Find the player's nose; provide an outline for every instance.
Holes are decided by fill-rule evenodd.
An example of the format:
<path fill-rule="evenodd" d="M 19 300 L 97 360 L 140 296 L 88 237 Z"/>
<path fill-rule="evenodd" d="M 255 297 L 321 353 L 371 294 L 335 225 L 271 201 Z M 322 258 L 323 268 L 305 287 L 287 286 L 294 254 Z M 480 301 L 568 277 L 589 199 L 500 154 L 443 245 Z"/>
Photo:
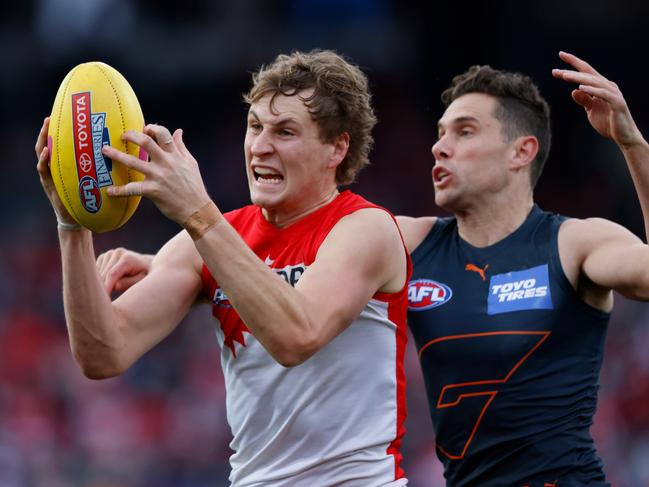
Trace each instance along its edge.
<path fill-rule="evenodd" d="M 449 158 L 451 154 L 451 149 L 448 140 L 445 136 L 441 136 L 432 146 L 431 151 L 436 161 L 437 160 L 441 160 Z"/>
<path fill-rule="evenodd" d="M 252 155 L 257 157 L 273 152 L 273 147 L 271 137 L 268 130 L 263 129 L 257 134 L 256 134 L 250 148 Z"/>

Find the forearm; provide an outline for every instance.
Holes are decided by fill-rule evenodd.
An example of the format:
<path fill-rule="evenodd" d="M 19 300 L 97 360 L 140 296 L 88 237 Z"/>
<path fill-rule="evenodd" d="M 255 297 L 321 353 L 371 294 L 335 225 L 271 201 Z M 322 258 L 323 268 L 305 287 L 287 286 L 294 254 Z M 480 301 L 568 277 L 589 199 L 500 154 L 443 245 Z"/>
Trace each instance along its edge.
<path fill-rule="evenodd" d="M 645 227 L 645 242 L 649 236 L 649 145 L 643 137 L 637 143 L 621 148 L 623 154 L 626 160 L 637 192 L 643 214 L 643 218 Z"/>
<path fill-rule="evenodd" d="M 271 271 L 252 251 L 223 217 L 219 214 L 219 220 L 202 237 L 195 241 L 195 245 L 213 276 L 245 324 L 276 360 L 285 365 L 295 365 L 313 353 L 316 341 L 314 328 L 304 307 L 304 301 L 299 292 L 289 285 L 279 276 Z"/>
<path fill-rule="evenodd" d="M 88 377 L 97 378 L 109 377 L 121 372 L 118 357 L 124 341 L 116 325 L 116 316 L 109 297 L 104 288 L 96 269 L 95 258 L 91 233 L 87 230 L 73 231 L 59 230 L 63 273 L 63 293 L 65 314 L 71 348 L 75 359 Z"/>

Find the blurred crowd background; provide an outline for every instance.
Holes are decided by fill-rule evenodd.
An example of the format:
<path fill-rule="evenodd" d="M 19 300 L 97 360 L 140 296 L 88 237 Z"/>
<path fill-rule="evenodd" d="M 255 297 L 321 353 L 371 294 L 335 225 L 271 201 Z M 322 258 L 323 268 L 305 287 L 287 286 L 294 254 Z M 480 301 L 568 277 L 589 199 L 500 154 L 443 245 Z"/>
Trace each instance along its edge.
<path fill-rule="evenodd" d="M 3 3 L 0 19 L 0 145 L 3 149 L 0 187 L 0 487 L 202 487 L 227 485 L 230 432 L 225 419 L 223 385 L 213 324 L 206 308 L 197 307 L 173 334 L 120 378 L 97 382 L 83 378 L 70 356 L 62 310 L 61 275 L 54 216 L 39 186 L 33 149 L 36 135 L 64 75 L 79 62 L 101 59 L 123 72 L 137 93 L 147 121 L 184 128 L 186 143 L 198 160 L 209 192 L 222 209 L 229 210 L 248 203 L 242 149 L 246 112 L 240 96 L 249 86 L 251 72 L 283 51 L 333 48 L 360 64 L 370 78 L 378 118 L 372 162 L 351 189 L 401 215 L 444 214 L 434 205 L 430 173 L 436 122 L 443 110 L 438 96 L 453 76 L 477 63 L 531 74 L 553 107 L 554 140 L 548 165 L 537 189 L 537 200 L 544 209 L 579 217 L 600 216 L 619 222 L 644 239 L 642 216 L 624 161 L 613 143 L 597 136 L 570 97 L 570 86 L 551 78 L 550 69 L 561 65 L 556 52 L 562 48 L 583 57 L 620 85 L 642 131 L 649 136 L 649 66 L 648 3 L 640 0 L 519 2 L 414 2 L 390 0 L 26 0 Z M 649 487 L 649 306 L 617 297 L 602 371 L 599 407 L 592 430 L 611 482 L 618 487 Z M 407 360 L 409 414 L 403 452 L 411 487 L 439 487 L 443 484 L 415 352 L 411 344 Z M 123 229 L 95 237 L 97 253 L 120 246 L 151 253 L 179 230 L 145 200 Z"/>

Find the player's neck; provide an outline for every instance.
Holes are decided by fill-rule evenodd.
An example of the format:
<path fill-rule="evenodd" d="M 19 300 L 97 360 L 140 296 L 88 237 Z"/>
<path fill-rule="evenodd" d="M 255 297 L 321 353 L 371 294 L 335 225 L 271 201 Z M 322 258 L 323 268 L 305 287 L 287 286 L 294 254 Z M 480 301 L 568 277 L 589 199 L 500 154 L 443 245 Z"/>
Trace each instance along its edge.
<path fill-rule="evenodd" d="M 337 187 L 311 202 L 294 209 L 282 210 L 276 210 L 263 208 L 262 213 L 265 219 L 271 224 L 279 228 L 285 228 L 295 223 L 308 215 L 332 202 L 339 194 Z"/>
<path fill-rule="evenodd" d="M 534 204 L 531 195 L 528 197 L 512 200 L 508 198 L 494 198 L 490 201 L 484 202 L 455 213 L 458 225 L 458 231 L 463 240 L 475 247 L 484 247 L 492 245 L 505 238 L 517 229 L 525 220 L 529 214 Z"/>

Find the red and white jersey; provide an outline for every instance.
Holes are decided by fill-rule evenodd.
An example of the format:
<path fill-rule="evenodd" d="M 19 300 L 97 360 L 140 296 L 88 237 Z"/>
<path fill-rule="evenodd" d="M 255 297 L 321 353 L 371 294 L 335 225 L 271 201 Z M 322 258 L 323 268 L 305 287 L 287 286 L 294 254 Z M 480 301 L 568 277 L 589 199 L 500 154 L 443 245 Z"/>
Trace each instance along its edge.
<path fill-rule="evenodd" d="M 327 345 L 299 366 L 286 368 L 277 363 L 249 331 L 204 264 L 203 269 L 204 289 L 212 301 L 213 314 L 219 323 L 218 334 L 227 394 L 227 418 L 233 433 L 230 480 L 233 486 L 313 487 L 340 486 L 350 487 L 401 486 L 408 484 L 400 467 L 401 456 L 399 448 L 404 431 L 403 423 L 406 415 L 404 366 L 403 361 L 406 339 L 407 286 L 397 293 L 377 293 L 350 326 Z M 259 207 L 248 206 L 224 215 L 251 249 L 272 269 L 293 286 L 315 258 L 319 247 L 331 229 L 342 217 L 360 209 L 377 206 L 346 190 L 329 204 L 285 229 L 276 228 L 265 220 Z M 411 267 L 408 257 L 408 276 Z"/>

